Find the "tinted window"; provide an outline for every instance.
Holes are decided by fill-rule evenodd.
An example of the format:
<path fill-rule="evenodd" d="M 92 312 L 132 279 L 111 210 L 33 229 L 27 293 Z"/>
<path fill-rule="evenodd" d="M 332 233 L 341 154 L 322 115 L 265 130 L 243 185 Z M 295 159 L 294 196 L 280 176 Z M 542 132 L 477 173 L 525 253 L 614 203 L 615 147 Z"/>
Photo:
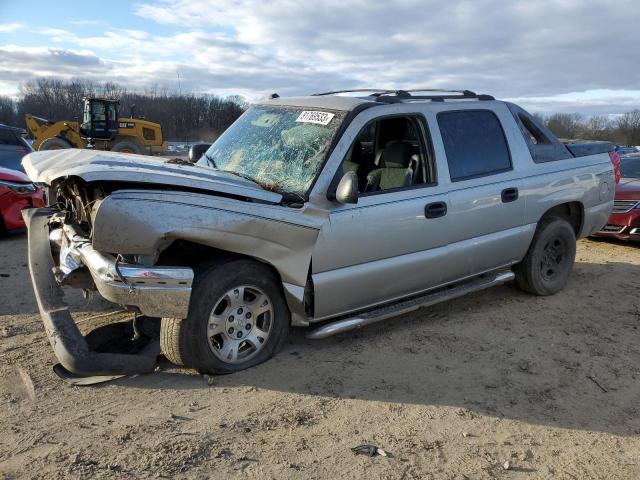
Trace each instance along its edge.
<path fill-rule="evenodd" d="M 0 151 L 0 167 L 25 172 L 21 164 L 23 154 L 16 152 L 10 152 Z"/>
<path fill-rule="evenodd" d="M 9 129 L 0 128 L 0 145 L 22 146 L 21 142 L 13 131 Z"/>
<path fill-rule="evenodd" d="M 451 179 L 455 181 L 502 172 L 511 168 L 510 156 L 504 133 L 498 119 L 495 114 L 489 111 L 456 111 L 438 113 L 438 122 L 446 153 Z"/>
<path fill-rule="evenodd" d="M 627 178 L 640 178 L 640 157 L 636 158 L 630 158 L 622 159 L 620 164 L 620 168 L 621 176 Z"/>

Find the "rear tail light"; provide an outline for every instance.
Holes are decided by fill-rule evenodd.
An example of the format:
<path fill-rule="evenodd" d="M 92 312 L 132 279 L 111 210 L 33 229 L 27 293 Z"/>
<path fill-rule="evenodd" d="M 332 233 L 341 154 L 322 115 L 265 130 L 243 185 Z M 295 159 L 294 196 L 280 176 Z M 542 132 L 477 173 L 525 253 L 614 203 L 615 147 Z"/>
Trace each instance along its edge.
<path fill-rule="evenodd" d="M 620 170 L 620 158 L 617 152 L 613 151 L 610 151 L 609 154 L 614 169 L 615 181 L 617 185 L 620 181 L 621 177 Z"/>

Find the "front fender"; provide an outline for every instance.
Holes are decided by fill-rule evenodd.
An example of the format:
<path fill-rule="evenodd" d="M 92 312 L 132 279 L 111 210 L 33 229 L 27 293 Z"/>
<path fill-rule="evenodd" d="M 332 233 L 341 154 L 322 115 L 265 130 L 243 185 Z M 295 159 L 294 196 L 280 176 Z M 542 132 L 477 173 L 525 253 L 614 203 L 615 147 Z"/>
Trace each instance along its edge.
<path fill-rule="evenodd" d="M 315 216 L 305 215 L 304 209 L 297 210 L 282 206 L 237 200 L 199 193 L 149 190 L 121 190 L 113 193 L 102 201 L 95 216 L 92 237 L 93 247 L 99 251 L 125 254 L 156 255 L 175 240 L 182 239 L 227 251 L 254 257 L 274 266 L 280 274 L 282 281 L 300 286 L 305 285 L 312 253 L 320 228 L 325 219 Z"/>

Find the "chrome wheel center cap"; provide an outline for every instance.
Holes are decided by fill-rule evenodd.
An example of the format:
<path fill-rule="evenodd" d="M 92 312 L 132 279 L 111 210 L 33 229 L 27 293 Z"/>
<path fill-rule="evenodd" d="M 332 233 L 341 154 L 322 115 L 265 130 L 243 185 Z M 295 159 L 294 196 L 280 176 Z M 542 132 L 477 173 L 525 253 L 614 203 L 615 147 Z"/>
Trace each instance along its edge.
<path fill-rule="evenodd" d="M 228 337 L 233 340 L 241 341 L 249 335 L 253 329 L 254 321 L 254 316 L 250 307 L 246 305 L 242 305 L 230 313 L 227 322 L 227 327 L 226 332 Z"/>

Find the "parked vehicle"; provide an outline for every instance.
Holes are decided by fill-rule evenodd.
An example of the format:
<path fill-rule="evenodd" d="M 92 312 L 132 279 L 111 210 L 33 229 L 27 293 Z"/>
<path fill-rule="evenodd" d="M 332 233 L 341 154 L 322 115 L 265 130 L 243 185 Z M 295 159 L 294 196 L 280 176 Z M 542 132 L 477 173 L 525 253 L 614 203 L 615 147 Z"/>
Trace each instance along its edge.
<path fill-rule="evenodd" d="M 161 317 L 161 346 L 167 359 L 206 372 L 229 373 L 255 365 L 271 357 L 285 341 L 290 326 L 309 327 L 308 337 L 318 339 L 515 279 L 521 289 L 539 295 L 555 294 L 566 285 L 574 262 L 577 239 L 601 230 L 612 211 L 615 182 L 613 145 L 607 142 L 565 145 L 519 106 L 467 91 L 417 96 L 405 91 L 377 90 L 364 97 L 345 97 L 331 93 L 297 98 L 274 98 L 252 107 L 213 143 L 196 165 L 166 164 L 160 169 L 156 159 L 93 151 L 35 152 L 23 161 L 32 180 L 46 183 L 57 192 L 58 208 L 28 210 L 30 266 L 39 308 L 57 356 L 68 370 L 82 374 L 148 372 L 155 364 L 142 357 L 90 352 L 61 299 L 52 270 L 61 284 L 97 290 L 104 298 L 151 317 Z"/>
<path fill-rule="evenodd" d="M 21 214 L 22 209 L 35 207 L 37 208 L 44 207 L 43 191 L 39 188 L 23 173 L 19 171 L 6 168 L 0 167 L 0 236 L 8 232 L 24 228 L 25 224 Z"/>
<path fill-rule="evenodd" d="M 194 163 L 198 161 L 209 148 L 210 148 L 211 144 L 205 143 L 198 143 L 192 145 L 189 149 L 188 154 L 188 158 L 190 162 Z"/>
<path fill-rule="evenodd" d="M 0 124 L 0 167 L 24 172 L 21 163 L 23 156 L 33 151 L 30 145 L 21 135 L 21 130 L 17 128 Z"/>
<path fill-rule="evenodd" d="M 161 154 L 167 151 L 168 143 L 163 140 L 162 129 L 160 125 L 140 117 L 136 118 L 132 108 L 130 117 L 119 117 L 119 102 L 114 99 L 90 97 L 84 97 L 83 102 L 83 111 L 82 122 L 67 120 L 52 121 L 29 114 L 24 115 L 27 128 L 34 139 L 33 146 L 35 150 L 53 150 L 75 148 L 88 148 L 126 153 L 145 154 Z"/>
<path fill-rule="evenodd" d="M 629 154 L 633 154 L 640 153 L 638 149 L 636 147 L 632 146 L 616 146 L 615 148 L 616 154 L 617 152 L 619 156 L 624 156 Z"/>
<path fill-rule="evenodd" d="M 606 225 L 594 235 L 599 236 L 613 238 L 620 240 L 640 241 L 640 153 L 625 156 L 621 158 L 620 168 L 621 176 L 621 181 L 616 187 L 615 198 L 613 212 Z"/>

